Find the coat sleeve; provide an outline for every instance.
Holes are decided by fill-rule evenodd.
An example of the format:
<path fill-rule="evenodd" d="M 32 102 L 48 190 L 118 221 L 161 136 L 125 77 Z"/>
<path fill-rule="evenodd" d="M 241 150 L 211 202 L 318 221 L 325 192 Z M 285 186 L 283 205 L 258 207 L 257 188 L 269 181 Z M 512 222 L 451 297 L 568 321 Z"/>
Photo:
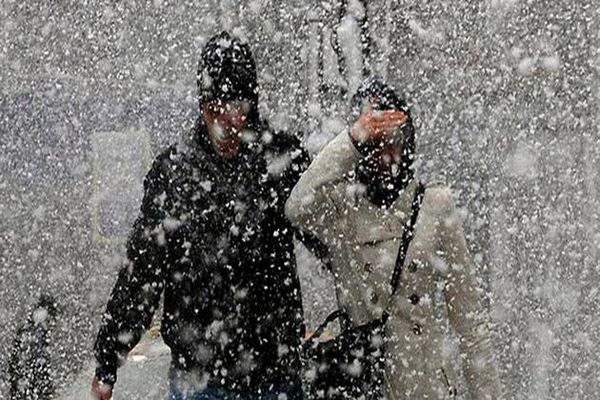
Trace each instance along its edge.
<path fill-rule="evenodd" d="M 277 342 L 284 345 L 287 349 L 279 356 L 288 361 L 288 367 L 294 377 L 299 369 L 299 354 L 300 340 L 303 335 L 303 307 L 299 277 L 297 272 L 293 244 L 294 231 L 284 214 L 284 207 L 292 189 L 308 166 L 309 160 L 308 155 L 294 135 L 284 131 L 275 133 L 268 149 L 267 162 L 285 167 L 269 171 L 270 180 L 269 184 L 270 196 L 266 221 L 272 221 L 263 225 L 262 229 L 270 233 L 270 240 L 265 240 L 263 254 L 267 257 L 269 266 L 276 266 L 278 272 L 271 277 L 281 280 L 272 284 L 271 292 L 276 292 L 278 297 L 278 326 L 272 329 L 278 336 Z"/>
<path fill-rule="evenodd" d="M 498 375 L 491 345 L 488 314 L 482 301 L 482 292 L 471 263 L 461 223 L 453 202 L 450 190 L 446 188 L 437 188 L 432 190 L 432 200 L 441 210 L 439 223 L 441 247 L 443 256 L 448 267 L 445 289 L 445 296 L 451 328 L 459 335 L 461 357 L 468 389 L 473 399 L 481 400 L 488 399 L 501 399 L 501 393 Z"/>
<path fill-rule="evenodd" d="M 287 201 L 285 209 L 286 215 L 294 226 L 296 226 L 299 230 L 310 234 L 326 245 L 332 245 L 331 241 L 335 238 L 333 222 L 337 219 L 339 212 L 333 199 L 332 195 L 335 185 L 340 184 L 348 172 L 353 171 L 361 156 L 351 141 L 347 132 L 343 132 L 328 144 L 315 158 L 293 189 Z"/>
<path fill-rule="evenodd" d="M 96 376 L 105 383 L 114 384 L 117 378 L 117 369 L 126 355 L 139 341 L 141 336 L 151 323 L 152 317 L 158 305 L 164 285 L 165 262 L 164 237 L 161 229 L 168 201 L 165 191 L 165 159 L 162 155 L 154 163 L 144 181 L 145 192 L 140 211 L 127 244 L 127 258 L 118 275 L 117 281 L 111 293 L 95 343 L 94 350 L 97 363 Z"/>

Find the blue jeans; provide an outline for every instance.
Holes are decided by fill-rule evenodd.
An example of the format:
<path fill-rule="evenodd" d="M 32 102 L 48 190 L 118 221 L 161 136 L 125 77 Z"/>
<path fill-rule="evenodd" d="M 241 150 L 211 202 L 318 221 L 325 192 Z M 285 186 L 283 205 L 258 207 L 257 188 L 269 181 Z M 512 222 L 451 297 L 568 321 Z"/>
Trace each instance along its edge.
<path fill-rule="evenodd" d="M 170 391 L 168 400 L 283 400 L 303 400 L 303 392 L 300 384 L 296 385 L 289 385 L 273 388 L 267 391 L 262 391 L 259 393 L 240 393 L 229 391 L 226 389 L 209 384 L 203 389 L 195 390 L 188 385 L 180 385 L 178 377 L 172 377 L 170 384 Z"/>

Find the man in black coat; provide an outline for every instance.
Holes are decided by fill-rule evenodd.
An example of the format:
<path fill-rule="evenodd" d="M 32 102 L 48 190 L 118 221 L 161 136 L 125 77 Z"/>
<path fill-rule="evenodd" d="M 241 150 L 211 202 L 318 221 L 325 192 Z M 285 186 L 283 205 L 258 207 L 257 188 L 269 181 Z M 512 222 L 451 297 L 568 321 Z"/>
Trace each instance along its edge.
<path fill-rule="evenodd" d="M 172 352 L 171 399 L 275 399 L 284 394 L 288 400 L 302 398 L 298 349 L 302 334 L 302 307 L 299 282 L 293 253 L 292 230 L 284 215 L 284 206 L 290 191 L 306 166 L 307 158 L 295 138 L 286 134 L 270 132 L 258 115 L 258 89 L 255 64 L 248 45 L 224 32 L 209 40 L 202 53 L 198 74 L 201 117 L 182 145 L 171 147 L 158 156 L 144 181 L 145 195 L 127 247 L 128 262 L 123 266 L 111 295 L 95 345 L 98 365 L 91 392 L 99 399 L 110 399 L 118 367 L 149 326 L 162 292 L 165 300 L 160 334 Z"/>

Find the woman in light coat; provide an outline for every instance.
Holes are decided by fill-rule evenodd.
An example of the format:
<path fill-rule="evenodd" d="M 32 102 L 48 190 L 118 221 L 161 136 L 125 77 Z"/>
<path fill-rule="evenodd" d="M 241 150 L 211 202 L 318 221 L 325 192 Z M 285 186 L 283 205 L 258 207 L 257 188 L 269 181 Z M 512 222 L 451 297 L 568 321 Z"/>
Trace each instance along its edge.
<path fill-rule="evenodd" d="M 286 213 L 291 222 L 301 230 L 313 234 L 327 246 L 335 280 L 339 306 L 348 312 L 354 326 L 379 318 L 390 299 L 390 282 L 405 224 L 409 218 L 417 183 L 411 167 L 414 156 L 414 132 L 408 108 L 391 87 L 376 79 L 366 82 L 354 97 L 353 106 L 355 122 L 349 132 L 343 132 L 324 148 L 294 188 L 286 205 Z M 428 185 L 425 190 L 413 238 L 407 252 L 399 288 L 392 301 L 391 316 L 386 327 L 388 336 L 385 397 L 389 400 L 463 398 L 467 391 L 473 399 L 500 399 L 499 383 L 491 347 L 487 319 L 477 278 L 469 258 L 461 223 L 448 188 L 441 185 Z M 460 356 L 466 387 L 461 388 L 448 341 L 444 326 L 450 326 L 458 338 Z"/>

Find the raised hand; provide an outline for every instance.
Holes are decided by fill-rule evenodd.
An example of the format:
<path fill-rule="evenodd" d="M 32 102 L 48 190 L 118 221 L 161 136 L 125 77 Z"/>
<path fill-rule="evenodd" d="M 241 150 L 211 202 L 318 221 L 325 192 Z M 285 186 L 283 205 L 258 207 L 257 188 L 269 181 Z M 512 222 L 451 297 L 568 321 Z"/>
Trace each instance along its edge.
<path fill-rule="evenodd" d="M 408 116 L 403 111 L 389 110 L 373 110 L 371 105 L 368 105 L 358 119 L 351 129 L 350 133 L 353 139 L 359 142 L 375 142 L 394 132 L 397 127 L 402 125 L 408 120 Z"/>

